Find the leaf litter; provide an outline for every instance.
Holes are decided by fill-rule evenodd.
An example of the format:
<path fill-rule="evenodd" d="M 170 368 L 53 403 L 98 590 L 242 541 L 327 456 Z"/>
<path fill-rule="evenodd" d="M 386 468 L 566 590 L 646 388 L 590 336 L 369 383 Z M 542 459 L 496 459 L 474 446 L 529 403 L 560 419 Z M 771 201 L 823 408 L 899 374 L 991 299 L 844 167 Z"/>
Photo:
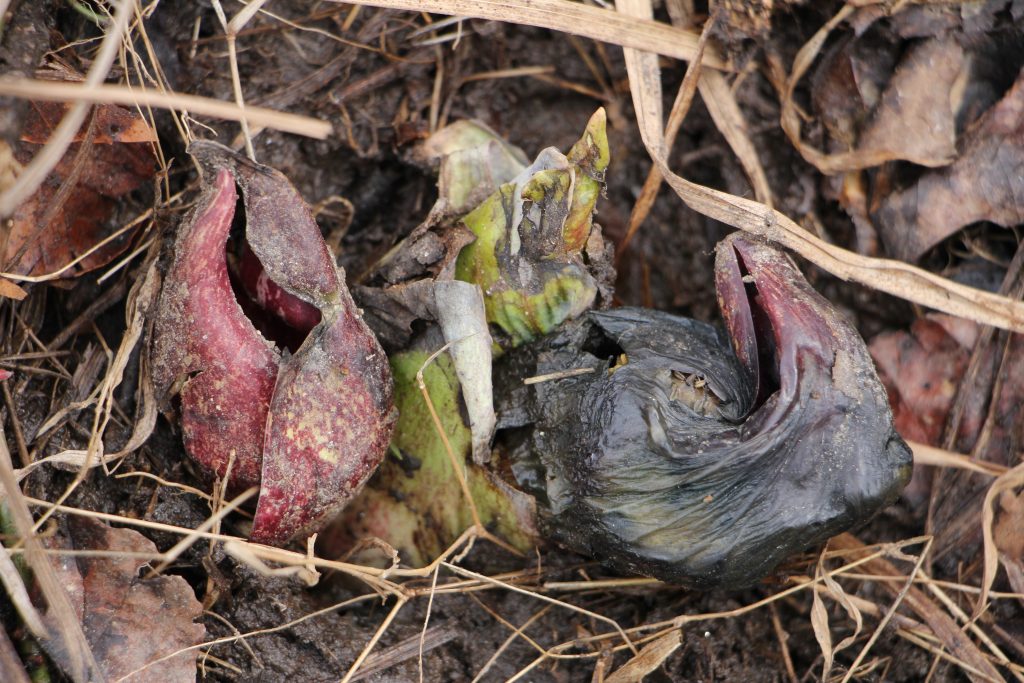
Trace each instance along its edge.
<path fill-rule="evenodd" d="M 147 359 L 133 352 L 143 329 L 136 323 L 114 354 L 117 359 L 100 379 L 103 389 L 95 410 L 82 413 L 95 421 L 74 421 L 57 428 L 49 446 L 35 453 L 13 435 L 21 421 L 40 422 L 22 408 L 13 414 L 8 402 L 8 433 L 16 450 L 38 458 L 20 473 L 25 487 L 50 503 L 31 502 L 42 511 L 60 499 L 59 518 L 85 510 L 111 515 L 110 520 L 122 525 L 144 522 L 157 524 L 144 532 L 158 540 L 157 555 L 162 557 L 182 537 L 188 546 L 169 570 L 189 577 L 199 595 L 205 594 L 229 625 L 211 617 L 204 618 L 209 632 L 218 636 L 209 656 L 202 657 L 206 674 L 228 680 L 263 670 L 282 677 L 322 670 L 353 679 L 360 676 L 359 663 L 377 660 L 377 652 L 396 657 L 393 675 L 413 680 L 423 672 L 428 679 L 461 669 L 474 672 L 494 655 L 491 673 L 501 678 L 534 677 L 542 681 L 567 672 L 570 677 L 588 680 L 598 661 L 604 673 L 623 667 L 619 678 L 632 681 L 658 669 L 685 677 L 708 677 L 714 672 L 741 677 L 754 671 L 732 652 L 733 644 L 765 643 L 759 665 L 769 662 L 783 668 L 777 649 L 784 649 L 801 671 L 824 676 L 810 627 L 811 595 L 820 592 L 827 605 L 842 604 L 842 592 L 864 613 L 866 624 L 889 624 L 885 633 L 899 636 L 890 644 L 885 637 L 868 640 L 866 630 L 854 646 L 833 654 L 839 667 L 858 666 L 857 673 L 896 672 L 910 680 L 934 667 L 934 678 L 955 680 L 959 672 L 978 681 L 1022 674 L 1012 628 L 1012 596 L 1000 574 L 989 592 L 990 607 L 977 622 L 968 622 L 972 610 L 985 606 L 977 598 L 978 562 L 968 565 L 969 573 L 951 572 L 939 562 L 915 566 L 903 552 L 927 551 L 929 546 L 914 545 L 913 526 L 899 526 L 898 516 L 885 517 L 895 528 L 875 525 L 857 533 L 859 537 L 881 542 L 863 549 L 850 538 L 840 539 L 825 550 L 830 562 L 819 576 L 809 569 L 811 564 L 795 565 L 781 585 L 768 584 L 737 596 L 687 594 L 660 585 L 606 576 L 594 565 L 581 565 L 552 551 L 544 555 L 539 573 L 535 562 L 525 562 L 465 536 L 438 557 L 450 562 L 430 562 L 422 569 L 380 568 L 320 556 L 300 549 L 274 550 L 247 543 L 236 535 L 237 523 L 230 516 L 199 533 L 193 531 L 210 512 L 203 500 L 175 487 L 176 482 L 193 482 L 193 474 L 181 465 L 180 452 L 169 446 L 165 423 L 156 423 L 156 436 L 140 451 L 134 451 L 154 428 L 152 402 L 135 392 L 138 377 L 148 372 Z M 397 164 L 386 150 L 387 125 L 375 125 L 372 111 L 387 112 L 382 121 L 401 123 L 408 130 L 425 130 L 431 116 L 466 118 L 484 113 L 490 126 L 500 130 L 529 128 L 523 117 L 494 117 L 485 113 L 509 91 L 523 111 L 543 111 L 551 101 L 531 102 L 523 93 L 536 94 L 540 81 L 526 88 L 515 78 L 499 85 L 485 80 L 464 86 L 444 103 L 446 79 L 454 70 L 480 68 L 466 57 L 468 49 L 488 54 L 484 40 L 518 40 L 517 28 L 489 23 L 494 17 L 544 26 L 552 21 L 519 3 L 504 3 L 501 9 L 487 9 L 483 18 L 448 25 L 456 32 L 462 26 L 465 43 L 450 54 L 406 46 L 394 37 L 404 22 L 427 21 L 421 16 L 382 13 L 392 33 L 381 32 L 384 51 L 409 50 L 410 63 L 374 63 L 367 51 L 349 61 L 351 82 L 386 83 L 390 86 L 365 86 L 363 98 L 335 101 L 329 115 L 313 94 L 302 95 L 298 109 L 330 119 L 341 136 L 388 170 L 357 185 L 343 168 L 351 165 L 365 173 L 372 167 L 349 151 L 335 169 L 286 157 L 291 146 L 273 131 L 251 132 L 260 161 L 285 168 L 312 205 L 334 193 L 331 181 L 353 201 L 357 214 L 348 237 L 342 240 L 342 260 L 365 266 L 392 246 L 386 235 L 411 231 L 417 221 L 410 219 L 412 206 L 429 207 L 432 181 L 411 170 L 393 171 Z M 750 201 L 689 186 L 672 174 L 668 151 L 653 143 L 651 151 L 661 171 L 691 202 L 711 215 L 775 237 L 832 274 L 903 295 L 919 303 L 936 307 L 983 322 L 1019 330 L 1020 310 L 1003 299 L 981 296 L 966 288 L 895 262 L 866 259 L 828 243 L 844 244 L 842 231 L 821 242 L 808 238 L 786 219 L 787 213 L 811 228 L 786 194 L 772 184 L 775 156 L 758 144 L 762 135 L 748 125 L 762 114 L 751 101 L 749 83 L 766 84 L 754 71 L 737 76 L 726 68 L 725 88 L 700 87 L 701 98 L 726 98 L 704 130 L 711 136 L 720 125 L 726 149 L 733 148 L 740 162 L 724 157 L 723 172 L 735 165 L 738 177 L 751 177 L 749 194 L 763 201 L 772 200 L 782 213 L 773 213 Z M 377 9 L 331 6 L 325 14 L 290 13 L 277 3 L 262 3 L 277 16 L 289 15 L 288 25 L 256 10 L 238 35 L 239 46 L 250 40 L 280 40 L 292 63 L 308 71 L 327 61 L 315 30 L 344 32 L 377 15 Z M 653 26 L 648 20 L 630 26 L 628 17 L 615 16 L 610 9 L 548 1 L 559 23 L 555 27 L 568 28 L 566 19 L 585 15 L 591 22 L 585 32 L 634 47 L 645 47 L 687 57 L 694 57 L 698 32 L 689 27 Z M 31 287 L 28 298 L 17 309 L 5 302 L 5 352 L 15 358 L 34 352 L 42 356 L 16 360 L 12 399 L 40 393 L 41 383 L 53 379 L 39 370 L 60 375 L 62 359 L 25 333 L 26 327 L 40 333 L 43 307 L 38 287 Z M 128 58 L 148 59 L 155 54 L 168 71 L 157 70 L 156 80 L 179 78 L 198 69 L 214 75 L 212 94 L 231 99 L 232 90 L 226 62 L 217 62 L 205 46 L 224 44 L 215 34 L 208 43 L 198 43 L 191 62 L 186 51 L 168 51 L 159 45 L 158 32 L 174 25 L 174 21 L 159 26 L 148 21 L 135 27 L 145 52 Z M 957 32 L 968 23 L 986 25 L 986 12 L 951 12 L 946 9 L 903 4 L 889 19 L 900 42 L 910 36 L 927 39 L 940 30 Z M 796 48 L 829 19 L 818 12 L 805 12 L 803 32 L 785 33 L 790 3 L 776 3 L 787 11 L 750 16 L 732 7 L 730 27 L 762 41 L 782 40 Z M 1017 513 L 1013 498 L 1017 479 L 1005 478 L 998 489 L 989 488 L 993 478 L 976 472 L 974 481 L 987 493 L 984 509 L 992 512 L 991 542 L 985 546 L 1012 560 L 1016 546 L 1008 531 Z M 462 658 L 433 643 L 453 641 L 425 639 L 421 664 L 419 652 L 410 658 L 407 642 L 418 635 L 430 610 L 431 622 L 458 623 L 474 636 L 456 641 L 471 654 Z M 857 171 L 889 178 L 900 191 L 911 192 L 919 180 L 950 171 L 958 162 L 930 170 L 908 161 L 887 161 L 860 165 Z M 840 32 L 855 33 L 879 20 L 881 7 L 861 2 L 826 27 L 821 44 Z M 111 466 L 154 470 L 163 484 L 138 484 L 134 494 L 110 485 L 103 471 Z M 651 217 L 637 233 L 637 254 L 644 255 L 649 233 L 657 234 L 657 223 L 667 219 L 680 221 L 678 204 L 668 212 L 663 197 L 653 204 Z M 619 199 L 613 178 L 601 219 L 610 225 L 609 233 L 620 235 L 631 205 Z M 449 68 L 435 79 L 441 94 L 435 99 L 429 86 L 424 90 L 411 79 L 397 89 L 394 74 L 433 73 L 433 66 Z M 622 83 L 623 73 L 616 53 L 609 62 L 607 55 L 618 51 L 588 43 L 597 70 L 606 69 Z M 626 124 L 614 133 L 637 144 L 627 101 L 619 97 L 609 119 Z M 350 578 L 330 580 L 310 594 L 295 589 L 298 576 L 311 580 L 313 568 Z M 661 112 L 640 108 L 642 129 L 649 142 L 661 135 Z M 961 367 L 971 336 L 952 331 L 953 340 L 939 336 L 943 347 L 956 352 L 956 368 Z M 151 253 L 143 249 L 134 257 L 146 259 L 138 271 L 127 270 L 141 285 L 134 290 L 133 301 L 145 309 L 141 274 L 150 272 Z M 574 70 L 568 65 L 579 57 L 569 50 L 558 63 L 565 80 L 592 78 L 590 67 Z M 48 463 L 62 462 L 96 472 L 86 481 L 37 463 L 48 456 Z M 742 47 L 716 44 L 705 68 L 728 67 L 718 56 L 722 51 L 740 60 L 744 55 Z M 882 79 L 877 102 L 865 103 L 865 121 L 882 121 L 892 115 L 874 109 L 886 101 L 887 86 Z M 840 642 L 855 632 L 837 614 L 829 618 L 830 642 Z M 117 345 L 120 338 L 103 323 L 97 328 L 80 328 L 79 334 Z M 249 604 L 251 596 L 271 596 L 283 601 L 283 610 L 262 612 Z M 687 117 L 680 140 L 685 145 L 701 140 L 691 132 L 702 121 L 699 108 Z M 243 74 L 269 56 L 241 50 L 235 55 Z M 531 151 L 552 143 L 555 134 L 530 133 L 520 138 Z M 641 187 L 649 161 L 631 167 L 625 161 L 620 172 Z M 776 605 L 784 617 L 782 638 L 766 619 L 765 604 Z M 177 28 L 185 46 L 189 44 L 195 14 L 183 13 Z M 973 148 L 964 146 L 974 128 L 957 130 L 957 160 Z M 755 185 L 757 165 L 765 169 L 770 192 L 759 191 Z M 651 85 L 652 71 L 633 70 L 633 84 Z M 684 2 L 667 2 L 670 16 L 687 18 Z M 178 116 L 185 137 L 198 130 L 193 120 Z M 943 133 L 939 144 L 926 143 L 925 150 L 948 151 L 948 136 Z M 979 455 L 966 446 L 949 442 L 947 433 L 941 447 Z M 116 453 L 127 446 L 129 458 L 120 465 L 104 453 Z M 392 596 L 384 611 L 368 606 L 381 595 Z M 881 145 L 891 147 L 898 127 L 875 134 L 887 140 Z M 205 119 L 230 139 L 238 129 Z M 487 612 L 465 598 L 469 592 L 480 592 Z M 964 515 L 964 522 L 975 530 L 983 528 L 975 513 Z M 814 66 L 818 49 L 803 52 L 806 69 Z M 806 85 L 797 77 L 790 95 L 802 98 Z M 604 621 L 592 621 L 595 613 L 612 620 L 631 641 L 627 644 L 617 628 Z M 876 221 L 875 207 L 865 202 L 861 217 Z M 639 303 L 642 290 L 625 288 L 621 293 Z M 257 80 L 243 88 L 245 100 L 253 96 L 252 87 L 268 87 Z M 460 13 L 454 3 L 438 2 L 434 9 Z M 181 212 L 180 205 L 161 197 L 172 216 Z M 166 516 L 170 510 L 188 509 L 194 515 L 198 507 L 199 519 L 182 514 Z M 784 59 L 780 63 L 794 75 L 802 67 Z M 212 14 L 205 14 L 201 26 L 219 26 Z M 718 186 L 722 176 L 702 177 L 703 183 Z M 1005 335 L 977 348 L 1005 345 Z M 687 31 L 687 41 L 669 45 L 680 31 Z M 888 605 L 877 585 L 891 591 L 893 602 Z M 636 611 L 643 602 L 659 602 L 657 608 Z M 293 577 L 269 578 L 260 573 L 277 571 Z M 546 612 L 535 602 L 549 599 L 553 610 Z M 837 594 L 825 580 L 828 576 L 843 588 Z M 992 111 L 991 107 L 980 108 L 975 123 Z M 161 143 L 169 147 L 182 145 L 163 135 Z M 91 436 L 85 444 L 73 433 L 77 430 Z M 886 544 L 898 533 L 907 543 Z M 386 191 L 393 183 L 402 185 L 400 194 Z M 1011 7 L 998 21 L 1018 16 Z M 460 566 L 465 563 L 485 571 L 472 573 Z M 40 339 L 53 339 L 56 331 L 47 329 Z M 986 339 L 984 326 L 975 333 L 977 341 Z M 527 32 L 526 44 L 544 34 Z M 73 336 L 62 342 L 81 350 Z M 990 352 L 985 351 L 974 364 L 980 367 Z M 987 578 L 994 565 L 986 552 Z M 394 197 L 390 207 L 375 196 Z M 640 42 L 643 31 L 658 38 Z M 628 27 L 621 42 L 614 31 Z M 862 179 L 856 187 L 877 189 Z M 257 38 L 246 38 L 248 29 L 255 29 Z M 656 286 L 649 296 L 665 296 Z M 737 123 L 736 112 L 751 120 Z M 378 218 L 360 212 L 380 210 Z M 884 246 L 892 247 L 880 226 Z M 985 408 L 982 413 L 998 415 L 998 410 Z M 949 245 L 949 233 L 937 239 Z M 997 264 L 1008 262 L 988 253 Z M 839 6 L 827 8 L 835 18 Z M 804 119 L 804 127 L 813 128 L 813 121 Z M 890 621 L 873 622 L 891 613 Z M 908 55 L 899 63 L 911 67 Z M 733 122 L 727 128 L 721 112 Z M 728 31 L 715 32 L 715 42 Z M 804 115 L 795 104 L 789 111 Z M 81 287 L 97 287 L 87 279 Z M 98 494 L 101 490 L 112 496 L 107 500 Z M 901 142 L 920 144 L 924 138 Z M 939 522 L 934 529 L 942 531 L 945 522 Z M 992 417 L 987 424 L 1004 424 Z M 314 172 L 300 170 L 300 166 L 315 168 Z M 1008 456 L 1020 450 L 1011 445 Z M 992 101 L 1006 100 L 1005 92 Z M 123 374 L 125 387 L 117 390 Z M 972 396 L 973 389 L 957 392 Z M 979 220 L 999 221 L 984 215 Z M 851 614 L 844 604 L 841 613 Z M 964 223 L 949 229 L 956 232 Z"/>
<path fill-rule="evenodd" d="M 146 674 L 133 676 L 132 672 L 153 659 L 176 652 L 200 641 L 205 635 L 205 628 L 195 621 L 202 614 L 202 607 L 185 579 L 179 576 L 148 576 L 144 569 L 150 557 L 158 554 L 153 543 L 135 530 L 113 528 L 94 519 L 70 517 L 59 534 L 49 541 L 51 550 L 69 550 L 73 553 L 55 557 L 58 576 L 68 592 L 94 655 L 107 678 L 112 680 L 139 681 L 156 679 L 171 682 L 194 680 L 197 652 L 182 652 L 149 669 Z M 89 551 L 104 551 L 100 556 L 89 555 Z"/>
<path fill-rule="evenodd" d="M 111 219 L 122 213 L 120 205 L 132 193 L 146 185 L 157 171 L 152 149 L 157 137 L 138 113 L 116 105 L 105 105 L 95 110 L 82 130 L 73 138 L 66 154 L 53 170 L 44 188 L 18 207 L 0 234 L 3 247 L 2 270 L 20 276 L 51 276 L 70 278 L 103 267 L 132 246 L 134 234 L 141 226 L 136 225 L 133 230 L 116 232 L 110 227 Z M 67 105 L 37 101 L 31 109 L 20 142 L 14 147 L 14 162 L 26 165 L 50 138 L 56 125 L 66 113 Z M 65 268 L 72 261 L 75 267 Z"/>

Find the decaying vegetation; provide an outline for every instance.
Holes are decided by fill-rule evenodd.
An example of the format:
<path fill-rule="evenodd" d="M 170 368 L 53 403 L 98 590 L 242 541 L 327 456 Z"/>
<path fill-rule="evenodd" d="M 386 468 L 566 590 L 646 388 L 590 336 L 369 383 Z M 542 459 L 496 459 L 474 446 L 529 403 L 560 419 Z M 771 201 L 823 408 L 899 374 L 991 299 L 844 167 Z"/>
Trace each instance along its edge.
<path fill-rule="evenodd" d="M 135 2 L 131 0 L 0 0 L 0 384 L 3 438 L 0 442 L 0 623 L 0 670 L 6 680 L 387 680 L 680 681 L 1024 680 L 1024 358 L 1020 227 L 1024 221 L 1024 9 L 1018 0 L 956 2 L 623 0 L 466 2 L 449 0 Z M 530 553 L 529 503 L 516 498 L 514 522 L 501 522 L 479 491 L 505 490 L 461 467 L 487 458 L 474 406 L 461 421 L 455 378 L 466 384 L 452 329 L 395 360 L 424 315 L 384 326 L 382 290 L 412 280 L 451 280 L 470 235 L 438 232 L 437 163 L 425 141 L 452 122 L 476 118 L 501 138 L 495 153 L 514 171 L 549 146 L 566 152 L 555 171 L 587 169 L 603 239 L 558 254 L 573 268 L 603 266 L 587 284 L 587 302 L 655 308 L 715 323 L 713 247 L 736 228 L 794 253 L 812 283 L 866 339 L 893 408 L 895 427 L 914 449 L 915 476 L 901 498 L 866 524 L 796 556 L 751 589 L 699 591 L 617 573 L 552 543 Z M 401 485 L 420 464 L 403 458 L 402 425 L 382 471 L 350 514 L 308 542 L 277 548 L 249 541 L 257 491 L 210 481 L 237 464 L 197 467 L 185 456 L 178 405 L 156 394 L 150 352 L 171 247 L 211 178 L 186 150 L 195 140 L 213 140 L 282 173 L 301 195 L 393 364 L 397 404 L 428 427 L 435 460 L 445 535 L 428 538 L 412 519 L 408 548 L 354 534 L 374 500 L 408 501 Z M 573 145 L 600 106 L 611 160 L 574 156 Z M 490 319 L 501 353 L 547 331 Z M 448 309 L 477 306 L 455 287 L 425 304 L 441 329 Z M 393 247 L 409 236 L 424 237 L 411 258 L 394 258 Z M 343 305 L 332 288 L 316 306 L 328 317 Z M 426 300 L 409 288 L 403 305 Z M 277 358 L 302 360 L 298 346 Z"/>

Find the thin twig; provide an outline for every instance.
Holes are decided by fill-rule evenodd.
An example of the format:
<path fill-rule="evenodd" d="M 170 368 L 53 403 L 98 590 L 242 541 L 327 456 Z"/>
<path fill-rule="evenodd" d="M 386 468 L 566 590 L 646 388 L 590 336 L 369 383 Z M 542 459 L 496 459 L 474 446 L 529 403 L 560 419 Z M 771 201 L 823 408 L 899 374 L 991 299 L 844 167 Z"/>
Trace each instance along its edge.
<path fill-rule="evenodd" d="M 326 139 L 332 132 L 332 126 L 329 122 L 311 117 L 254 106 L 247 106 L 243 109 L 233 103 L 200 96 L 178 93 L 164 93 L 144 88 L 130 88 L 118 85 L 103 85 L 91 87 L 76 83 L 14 78 L 0 78 L 0 95 L 6 95 L 44 101 L 66 101 L 97 104 L 120 104 L 128 106 L 149 106 L 159 108 L 186 111 L 195 114 L 233 121 L 247 121 L 250 125 L 273 129 L 315 139 Z"/>

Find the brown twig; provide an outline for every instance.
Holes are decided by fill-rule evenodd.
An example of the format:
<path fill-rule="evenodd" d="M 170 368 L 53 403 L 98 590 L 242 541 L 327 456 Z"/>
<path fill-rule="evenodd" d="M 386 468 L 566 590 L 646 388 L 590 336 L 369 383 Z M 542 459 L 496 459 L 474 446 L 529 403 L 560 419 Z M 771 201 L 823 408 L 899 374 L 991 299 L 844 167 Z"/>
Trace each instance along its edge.
<path fill-rule="evenodd" d="M 7 382 L 0 382 L 0 390 L 2 390 L 4 401 L 9 415 L 17 449 L 22 467 L 27 467 L 31 462 L 31 457 L 28 450 L 20 418 L 17 412 L 13 397 Z"/>

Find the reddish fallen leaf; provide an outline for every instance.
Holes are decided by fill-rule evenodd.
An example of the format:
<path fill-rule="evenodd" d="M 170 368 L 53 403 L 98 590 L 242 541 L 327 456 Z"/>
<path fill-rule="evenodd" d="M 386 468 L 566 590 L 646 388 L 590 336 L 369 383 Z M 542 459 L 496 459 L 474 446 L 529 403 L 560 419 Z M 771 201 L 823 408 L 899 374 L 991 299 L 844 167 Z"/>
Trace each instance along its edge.
<path fill-rule="evenodd" d="M 915 321 L 909 330 L 884 333 L 871 340 L 869 350 L 879 370 L 880 376 L 888 392 L 897 431 L 906 439 L 934 445 L 940 442 L 948 413 L 956 394 L 958 384 L 967 364 L 977 331 L 976 325 L 945 315 L 933 315 Z"/>
<path fill-rule="evenodd" d="M 945 435 L 955 427 L 951 444 L 953 450 L 1004 466 L 1016 466 L 1021 450 L 1021 403 L 1024 396 L 1024 336 L 995 333 L 990 336 L 973 323 L 943 315 L 931 315 L 915 322 L 909 330 L 882 334 L 871 341 L 870 350 L 889 394 L 897 428 L 904 437 L 935 446 L 949 446 Z M 933 555 L 936 561 L 948 561 L 951 567 L 975 559 L 981 540 L 981 511 L 983 498 L 992 481 L 987 477 L 970 472 L 919 468 L 904 494 L 915 506 L 923 506 L 930 499 L 930 513 L 936 532 Z"/>
<path fill-rule="evenodd" d="M 181 577 L 164 575 L 148 578 L 139 570 L 148 563 L 145 559 L 121 556 L 115 553 L 141 553 L 152 555 L 158 551 L 153 543 L 134 530 L 114 528 L 86 517 L 69 517 L 66 526 L 67 533 L 51 543 L 55 547 L 72 550 L 103 551 L 101 556 L 55 556 L 54 565 L 68 593 L 94 656 L 109 680 L 140 682 L 157 681 L 172 683 L 195 680 L 198 650 L 189 650 L 147 667 L 152 662 L 201 642 L 205 636 L 205 627 L 193 621 L 202 615 L 202 607 L 188 583 Z"/>
<path fill-rule="evenodd" d="M 157 141 L 156 135 L 137 111 L 116 105 L 98 106 L 94 111 L 95 127 L 92 141 L 96 144 L 129 143 L 153 143 Z M 57 102 L 32 102 L 33 116 L 27 118 L 20 137 L 22 141 L 35 144 L 45 144 L 68 110 L 69 104 Z M 87 126 L 83 126 L 73 138 L 73 142 L 82 142 L 88 137 Z"/>
<path fill-rule="evenodd" d="M 100 105 L 95 108 L 61 160 L 37 192 L 17 208 L 9 221 L 0 226 L 0 252 L 3 270 L 21 275 L 42 275 L 57 271 L 99 243 L 121 227 L 122 221 L 115 220 L 116 209 L 126 195 L 140 188 L 153 177 L 156 167 L 152 144 L 157 137 L 135 111 L 114 105 Z M 34 103 L 21 141 L 14 148 L 15 159 L 22 165 L 29 163 L 61 120 L 66 104 Z M 61 275 L 65 278 L 75 277 L 105 265 L 129 248 L 134 231 L 129 231 L 88 256 Z"/>
<path fill-rule="evenodd" d="M 181 418 L 186 450 L 208 475 L 230 479 L 235 488 L 261 485 L 251 539 L 279 545 L 319 528 L 355 495 L 382 460 L 395 420 L 390 369 L 384 352 L 360 316 L 317 226 L 300 195 L 281 173 L 250 161 L 215 143 L 195 143 L 189 150 L 208 174 L 206 190 L 179 233 L 156 315 L 153 349 L 155 387 L 166 400 L 180 393 Z M 244 237 L 239 295 L 233 287 L 227 263 L 227 245 L 236 210 L 238 183 L 244 200 Z M 269 342 L 260 332 L 284 326 L 292 334 Z M 276 318 L 277 325 L 257 325 L 257 316 Z M 293 354 L 281 352 L 297 335 Z M 244 300 L 247 281 L 256 300 Z M 244 265 L 249 251 L 256 264 Z"/>
<path fill-rule="evenodd" d="M 869 351 L 878 368 L 879 375 L 888 393 L 895 427 L 903 438 L 939 447 L 962 378 L 968 364 L 972 348 L 978 336 L 978 327 L 974 323 L 942 314 L 932 314 L 913 323 L 908 331 L 899 330 L 878 335 L 869 343 Z M 916 506 L 925 505 L 932 480 L 931 472 L 925 468 L 915 468 L 914 476 L 903 495 Z M 961 423 L 961 433 L 976 434 L 983 416 L 983 406 L 976 396 Z"/>
<path fill-rule="evenodd" d="M 885 333 L 873 338 L 868 347 L 890 396 L 896 427 L 906 438 L 938 446 L 965 373 L 971 353 L 979 338 L 980 329 L 975 323 L 947 315 L 933 314 L 916 321 L 909 330 Z M 978 457 L 1005 465 L 1015 465 L 1014 454 L 1019 451 L 1019 412 L 1024 386 L 1024 335 L 1011 335 L 1009 339 L 998 339 L 986 344 L 978 376 L 969 378 L 974 382 L 959 419 L 955 448 L 962 452 L 971 452 L 984 435 L 983 450 Z M 986 419 L 992 422 L 983 429 Z"/>

